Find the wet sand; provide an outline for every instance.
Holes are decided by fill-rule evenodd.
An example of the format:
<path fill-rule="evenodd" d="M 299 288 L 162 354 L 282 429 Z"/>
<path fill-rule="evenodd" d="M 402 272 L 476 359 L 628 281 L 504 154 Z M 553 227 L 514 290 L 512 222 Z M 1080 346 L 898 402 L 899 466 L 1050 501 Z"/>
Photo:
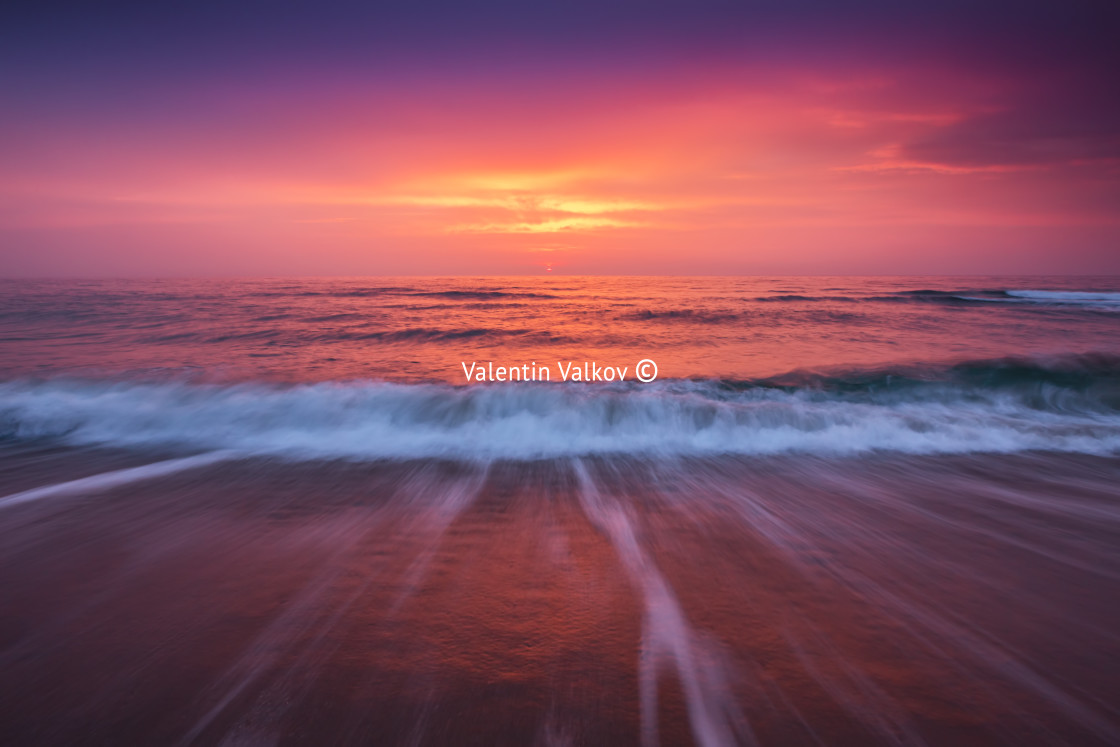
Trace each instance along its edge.
<path fill-rule="evenodd" d="M 1039 453 L 1018 455 L 728 458 L 701 460 L 586 459 L 531 462 L 303 462 L 235 458 L 145 478 L 135 468 L 188 456 L 26 444 L 1 448 L 0 496 L 25 496 L 0 507 L 0 744 L 667 744 L 1110 744 L 1120 739 L 1120 459 Z M 101 486 L 28 492 L 109 472 L 119 475 Z"/>

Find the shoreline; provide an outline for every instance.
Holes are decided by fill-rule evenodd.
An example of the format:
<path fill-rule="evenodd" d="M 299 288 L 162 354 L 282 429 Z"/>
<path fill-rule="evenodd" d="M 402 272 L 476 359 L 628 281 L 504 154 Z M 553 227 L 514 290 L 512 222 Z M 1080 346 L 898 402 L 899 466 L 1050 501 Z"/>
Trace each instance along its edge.
<path fill-rule="evenodd" d="M 44 744 L 233 739 L 527 743 L 552 739 L 629 744 L 655 724 L 663 743 L 686 743 L 704 723 L 768 743 L 801 742 L 826 733 L 830 744 L 884 743 L 900 736 L 944 744 L 987 744 L 998 734 L 1025 744 L 1045 744 L 1058 735 L 1081 744 L 1106 743 L 1120 728 L 1107 714 L 1120 684 L 1101 660 L 1120 653 L 1120 609 L 1110 595 L 1120 530 L 1118 458 L 1041 453 L 1012 455 L 706 458 L 669 463 L 607 458 L 478 464 L 428 459 L 381 463 L 236 460 L 90 494 L 9 506 L 0 516 L 0 587 L 8 590 L 0 626 L 0 739 Z M 130 457 L 118 451 L 47 448 L 5 461 L 4 495 L 48 474 L 78 478 Z"/>

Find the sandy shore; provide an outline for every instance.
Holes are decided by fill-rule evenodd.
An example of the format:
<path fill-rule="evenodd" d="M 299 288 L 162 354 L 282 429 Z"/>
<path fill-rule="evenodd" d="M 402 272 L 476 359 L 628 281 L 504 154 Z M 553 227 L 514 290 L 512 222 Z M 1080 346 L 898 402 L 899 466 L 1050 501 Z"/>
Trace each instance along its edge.
<path fill-rule="evenodd" d="M 0 496 L 31 495 L 0 510 L 0 743 L 11 744 L 440 744 L 599 744 L 719 742 L 778 744 L 1106 744 L 1120 739 L 1120 460 L 1071 455 L 727 459 L 670 462 L 571 460 L 530 463 L 293 463 L 235 458 L 149 477 L 128 470 L 186 455 L 84 450 L 27 443 L 2 447 Z M 41 490 L 111 472 L 119 476 L 100 487 Z"/>

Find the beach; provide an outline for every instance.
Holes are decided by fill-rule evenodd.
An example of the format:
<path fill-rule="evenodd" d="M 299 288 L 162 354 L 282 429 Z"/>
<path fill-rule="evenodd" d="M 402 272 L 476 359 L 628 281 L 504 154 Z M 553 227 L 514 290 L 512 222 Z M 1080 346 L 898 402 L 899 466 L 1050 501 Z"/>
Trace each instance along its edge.
<path fill-rule="evenodd" d="M 6 300 L 5 379 L 0 385 L 0 740 L 8 743 L 779 744 L 1110 744 L 1120 736 L 1116 576 L 1120 563 L 1120 365 L 1115 351 L 1120 290 L 1005 279 L 879 280 L 666 280 L 645 282 L 550 278 L 527 288 L 476 281 L 327 281 L 70 287 L 81 313 L 31 284 Z M 461 382 L 460 360 L 609 361 L 657 357 L 662 374 L 652 380 Z M 616 318 L 611 328 L 573 323 L 550 339 L 558 319 Z M 479 313 L 513 335 L 475 332 Z M 170 310 L 205 301 L 193 324 Z M 796 364 L 814 348 L 821 357 L 813 368 Z M 355 376 L 361 350 L 370 375 Z M 244 335 L 221 331 L 239 319 Z"/>
<path fill-rule="evenodd" d="M 937 743 L 1108 744 L 1116 735 L 1116 596 L 1119 459 L 1037 454 L 993 456 L 714 459 L 653 462 L 631 459 L 475 463 L 436 461 L 353 463 L 237 459 L 78 495 L 43 496 L 4 508 L 3 589 L 3 741 L 15 743 L 423 743 L 552 744 L 661 742 L 799 744 Z M 131 468 L 135 454 L 28 445 L 5 448 L 5 484 L 37 484 L 45 471 L 59 478 Z"/>

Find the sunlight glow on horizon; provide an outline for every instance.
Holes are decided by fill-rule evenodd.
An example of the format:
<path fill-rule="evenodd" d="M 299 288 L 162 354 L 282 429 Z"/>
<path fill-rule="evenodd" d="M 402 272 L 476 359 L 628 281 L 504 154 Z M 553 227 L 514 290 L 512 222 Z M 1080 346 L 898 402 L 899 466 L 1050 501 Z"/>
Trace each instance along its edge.
<path fill-rule="evenodd" d="M 743 272 L 811 268 L 864 272 L 878 265 L 891 272 L 966 270 L 1046 270 L 1060 230 L 1073 230 L 1087 266 L 1111 255 L 1120 226 L 1110 195 L 1119 169 L 1114 160 L 1086 156 L 1076 142 L 1045 142 L 1033 161 L 985 144 L 987 122 L 1015 103 L 1003 82 L 902 70 L 891 75 L 835 72 L 828 78 L 789 72 L 787 86 L 743 84 L 739 70 L 709 72 L 702 88 L 628 88 L 605 77 L 592 87 L 580 80 L 555 83 L 567 95 L 521 103 L 488 113 L 478 103 L 410 89 L 406 101 L 392 92 L 379 92 L 371 105 L 358 92 L 344 93 L 328 108 L 301 107 L 298 90 L 278 110 L 228 112 L 216 105 L 187 127 L 172 119 L 133 125 L 127 121 L 53 122 L 42 132 L 20 130 L 23 145 L 0 188 L 11 208 L 0 216 L 0 232 L 50 253 L 83 232 L 103 263 L 139 263 L 187 272 L 223 253 L 241 254 L 239 267 L 305 272 L 320 260 L 326 273 L 407 271 L 409 256 L 495 271 L 531 271 L 540 250 L 502 237 L 563 235 L 564 244 L 546 250 L 583 272 L 615 272 L 641 254 L 644 268 L 673 273 L 691 265 L 702 271 Z M 404 130 L 381 113 L 407 110 L 410 124 Z M 213 248 L 180 258 L 187 238 Z M 392 264 L 379 263 L 388 251 L 397 255 Z M 29 254 L 27 273 L 39 266 Z"/>

